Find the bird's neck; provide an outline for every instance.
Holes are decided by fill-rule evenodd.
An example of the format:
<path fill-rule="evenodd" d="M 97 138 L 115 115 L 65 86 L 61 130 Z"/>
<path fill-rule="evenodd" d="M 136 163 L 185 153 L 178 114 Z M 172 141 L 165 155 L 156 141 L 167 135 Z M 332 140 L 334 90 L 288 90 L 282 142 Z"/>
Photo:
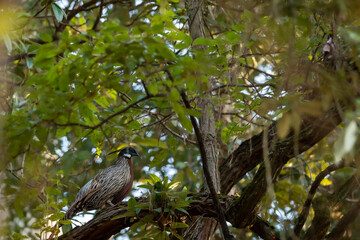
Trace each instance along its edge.
<path fill-rule="evenodd" d="M 122 157 L 118 157 L 114 163 L 113 164 L 113 165 L 120 166 L 124 166 L 124 164 L 128 164 L 128 165 L 130 169 L 130 174 L 131 178 L 130 181 L 132 185 L 133 179 L 133 166 L 131 158 Z"/>
<path fill-rule="evenodd" d="M 130 165 L 132 165 L 132 163 L 131 158 L 127 158 L 122 156 L 123 157 L 118 157 L 113 163 L 113 165 L 123 165 L 127 163 Z"/>

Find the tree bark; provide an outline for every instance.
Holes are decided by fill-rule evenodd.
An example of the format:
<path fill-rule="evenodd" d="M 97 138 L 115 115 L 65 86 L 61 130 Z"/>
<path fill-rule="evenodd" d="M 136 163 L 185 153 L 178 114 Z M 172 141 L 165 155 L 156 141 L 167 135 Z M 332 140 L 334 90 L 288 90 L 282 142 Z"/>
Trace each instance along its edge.
<path fill-rule="evenodd" d="M 209 93 L 199 100 L 198 105 L 201 109 L 200 130 L 203 138 L 207 162 L 211 178 L 216 192 L 220 193 L 220 184 L 217 151 L 217 147 L 215 123 L 214 112 L 214 107 L 210 98 L 210 93 Z M 184 237 L 187 239 L 199 239 L 203 240 L 212 239 L 217 226 L 217 221 L 213 218 L 198 216 L 191 221 L 190 226 L 186 232 Z M 186 0 L 186 7 L 189 19 L 189 26 L 190 34 L 193 40 L 200 37 L 205 38 L 205 28 L 203 22 L 203 17 L 202 13 L 203 5 L 203 0 Z M 210 192 L 204 177 L 204 184 L 205 192 Z M 198 49 L 204 48 L 201 46 L 194 47 Z"/>
<path fill-rule="evenodd" d="M 152 214 L 151 212 L 143 210 L 138 214 L 136 219 L 129 217 L 125 217 L 114 219 L 117 216 L 124 214 L 127 210 L 125 209 L 126 203 L 124 204 L 106 208 L 99 212 L 94 218 L 84 225 L 75 228 L 58 238 L 60 240 L 79 240 L 83 239 L 85 240 L 89 239 L 96 240 L 106 239 L 137 222 L 140 218 L 144 217 L 148 214 Z M 188 217 L 193 218 L 197 216 L 201 216 L 210 218 L 214 218 L 218 217 L 216 211 L 214 211 L 215 207 L 211 199 L 210 195 L 202 194 L 187 195 L 192 200 L 193 200 L 189 207 L 186 209 L 190 216 L 186 216 L 181 212 L 177 212 L 179 220 L 182 217 Z M 266 240 L 278 240 L 278 239 L 270 225 L 259 217 L 256 217 L 256 220 L 251 228 L 251 230 L 258 234 L 261 237 Z M 230 205 L 240 197 L 234 196 L 219 196 L 221 206 L 225 209 L 229 209 Z M 137 202 L 146 202 L 150 200 L 144 198 L 142 199 L 137 199 Z M 231 223 L 235 222 L 235 219 L 227 218 L 227 220 Z M 204 225 L 201 225 L 205 228 L 208 228 Z"/>
<path fill-rule="evenodd" d="M 140 219 L 148 214 L 153 214 L 148 211 L 143 210 L 138 214 L 136 219 L 129 217 L 125 217 L 117 219 L 112 219 L 115 217 L 123 214 L 126 212 L 125 205 L 120 206 L 116 206 L 107 208 L 98 213 L 93 219 L 84 225 L 75 228 L 69 232 L 59 237 L 59 240 L 82 239 L 89 239 L 96 240 L 107 239 L 119 232 L 123 229 L 132 225 Z M 191 218 L 198 216 L 203 216 L 211 218 L 216 218 L 217 216 L 213 202 L 209 196 L 210 195 L 199 194 L 189 196 L 193 201 L 187 209 L 188 212 Z M 230 205 L 237 197 L 229 196 L 222 196 L 220 200 L 221 205 L 224 209 L 228 209 Z M 137 202 L 144 202 L 149 201 L 148 199 L 137 199 Z M 179 219 L 185 215 L 181 212 L 177 212 L 179 215 Z M 258 225 L 262 225 L 261 220 Z M 201 225 L 206 228 L 206 225 Z"/>
<path fill-rule="evenodd" d="M 268 137 L 269 151 L 268 155 L 271 168 L 271 173 L 272 181 L 275 182 L 278 175 L 283 167 L 289 160 L 295 156 L 295 148 L 294 150 L 295 141 L 298 141 L 299 154 L 307 150 L 324 137 L 338 125 L 342 121 L 336 108 L 332 108 L 318 118 L 307 116 L 303 116 L 303 121 L 299 135 L 295 137 L 295 133 L 291 133 L 286 139 L 282 140 L 277 139 L 276 134 L 276 124 L 273 124 L 269 129 Z M 241 195 L 240 199 L 236 200 L 233 204 L 234 209 L 229 209 L 229 215 L 236 220 L 232 225 L 237 228 L 245 228 L 252 225 L 255 219 L 256 208 L 258 204 L 265 195 L 267 190 L 266 172 L 264 164 L 262 163 L 251 183 L 247 185 Z M 247 146 L 245 153 L 247 153 L 245 160 L 250 159 L 240 166 L 241 159 L 234 159 L 232 164 L 240 167 L 238 168 L 235 167 L 221 171 L 223 191 L 227 191 L 240 180 L 237 179 L 239 172 L 246 171 L 244 174 L 263 161 L 262 148 L 262 133 L 254 137 L 256 141 L 249 141 L 256 145 L 250 147 L 248 141 L 243 143 Z M 243 157 L 243 153 L 238 151 L 244 147 L 243 144 L 227 159 L 229 159 L 236 154 Z M 249 152 L 250 149 L 256 152 Z M 224 174 L 226 171 L 228 175 Z"/>
<path fill-rule="evenodd" d="M 203 138 L 211 179 L 213 180 L 214 187 L 216 192 L 220 193 L 220 184 L 218 170 L 218 161 L 216 147 L 215 118 L 214 120 L 214 109 L 210 99 L 204 98 L 199 100 L 199 105 L 201 109 L 200 128 Z M 213 235 L 216 229 L 217 225 L 217 219 L 199 216 L 194 218 L 185 234 L 185 238 L 190 239 L 200 239 L 204 240 L 209 239 L 213 239 Z M 209 194 L 209 189 L 206 180 L 204 179 L 205 192 Z"/>
<path fill-rule="evenodd" d="M 325 238 L 329 240 L 334 240 L 341 239 L 349 226 L 358 216 L 360 211 L 360 202 L 358 202 L 354 204 L 348 211 L 340 220 L 336 225 L 329 235 Z"/>
<path fill-rule="evenodd" d="M 312 204 L 315 214 L 314 218 L 310 227 L 307 231 L 303 239 L 306 240 L 319 240 L 324 238 L 329 228 L 331 223 L 330 220 L 331 219 L 330 214 L 329 203 L 325 197 L 321 196 L 314 199 Z"/>
<path fill-rule="evenodd" d="M 300 130 L 300 132 L 296 137 L 294 132 L 291 132 L 288 137 L 282 140 L 277 139 L 276 128 L 278 123 L 276 122 L 268 128 L 269 161 L 281 162 L 285 163 L 295 156 L 295 148 L 294 139 L 297 137 L 298 145 L 298 153 L 301 153 L 307 150 L 313 146 L 337 127 L 337 126 L 342 120 L 338 111 L 344 111 L 335 107 L 331 108 L 321 116 L 316 118 L 308 115 L 303 115 Z M 262 144 L 264 131 L 263 132 L 245 141 L 233 152 L 229 156 L 220 166 L 221 192 L 224 194 L 228 193 L 231 189 L 239 180 L 243 178 L 246 173 L 250 171 L 263 161 L 263 149 Z"/>

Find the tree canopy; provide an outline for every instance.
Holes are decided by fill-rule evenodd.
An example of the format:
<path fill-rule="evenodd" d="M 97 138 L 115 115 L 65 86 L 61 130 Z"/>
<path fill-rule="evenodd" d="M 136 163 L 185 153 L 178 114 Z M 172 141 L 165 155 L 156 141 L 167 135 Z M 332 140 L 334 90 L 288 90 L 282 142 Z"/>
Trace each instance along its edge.
<path fill-rule="evenodd" d="M 137 0 L 18 0 L 0 2 L 0 178 L 0 219 L 3 223 L 0 233 L 6 239 L 106 239 L 114 235 L 118 239 L 289 239 L 360 239 L 359 125 L 360 121 L 360 1 L 346 0 L 238 0 Z M 124 203 L 97 211 L 92 220 L 84 223 L 62 219 L 68 206 L 74 201 L 77 191 L 102 169 L 110 165 L 116 157 L 107 153 L 130 145 L 138 151 L 140 158 L 134 158 L 134 188 Z"/>

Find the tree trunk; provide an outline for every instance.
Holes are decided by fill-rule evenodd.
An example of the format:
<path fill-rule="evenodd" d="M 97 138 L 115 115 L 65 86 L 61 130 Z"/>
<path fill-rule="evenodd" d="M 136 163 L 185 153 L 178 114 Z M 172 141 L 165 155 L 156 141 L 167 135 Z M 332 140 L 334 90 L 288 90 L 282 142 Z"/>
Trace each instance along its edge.
<path fill-rule="evenodd" d="M 220 191 L 220 182 L 218 168 L 218 164 L 216 134 L 214 112 L 214 107 L 210 98 L 210 93 L 199 100 L 198 105 L 201 109 L 200 128 L 205 147 L 207 163 L 209 167 L 210 175 L 214 184 L 215 191 L 219 193 Z M 212 239 L 217 226 L 217 221 L 213 218 L 199 216 L 193 218 L 184 237 L 187 239 L 202 239 L 200 240 Z M 205 30 L 202 13 L 203 5 L 203 1 L 199 0 L 186 0 L 186 7 L 189 19 L 189 26 L 190 34 L 193 40 L 200 37 L 205 38 Z M 209 189 L 204 178 L 204 189 L 208 194 Z M 196 46 L 196 48 L 203 48 L 203 46 Z"/>

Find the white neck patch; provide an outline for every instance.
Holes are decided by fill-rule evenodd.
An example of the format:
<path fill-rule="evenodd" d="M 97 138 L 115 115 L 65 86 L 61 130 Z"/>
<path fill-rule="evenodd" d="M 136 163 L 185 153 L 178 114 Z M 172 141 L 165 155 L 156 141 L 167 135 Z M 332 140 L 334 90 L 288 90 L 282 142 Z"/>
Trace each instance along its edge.
<path fill-rule="evenodd" d="M 131 154 L 125 153 L 127 154 L 122 155 L 127 158 L 131 158 Z"/>

